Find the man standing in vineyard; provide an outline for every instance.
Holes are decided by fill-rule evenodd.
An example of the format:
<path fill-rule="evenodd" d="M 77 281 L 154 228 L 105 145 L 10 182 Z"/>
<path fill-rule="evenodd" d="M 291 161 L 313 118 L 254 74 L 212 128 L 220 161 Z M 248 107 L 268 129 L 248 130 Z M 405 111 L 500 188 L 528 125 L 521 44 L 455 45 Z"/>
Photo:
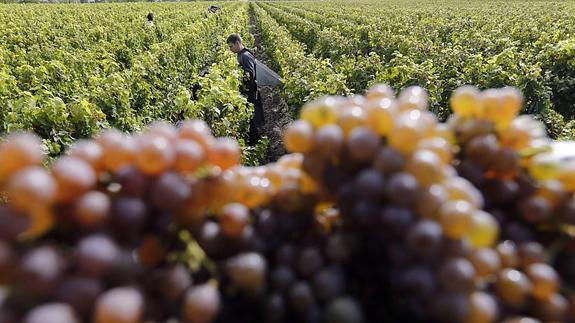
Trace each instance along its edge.
<path fill-rule="evenodd" d="M 242 94 L 247 97 L 247 101 L 253 104 L 254 108 L 254 113 L 250 121 L 249 138 L 249 144 L 254 145 L 256 144 L 260 136 L 258 128 L 262 126 L 264 122 L 264 116 L 262 103 L 256 80 L 256 61 L 252 52 L 244 46 L 240 35 L 236 34 L 231 34 L 226 40 L 231 51 L 237 54 L 237 59 L 244 72 Z"/>

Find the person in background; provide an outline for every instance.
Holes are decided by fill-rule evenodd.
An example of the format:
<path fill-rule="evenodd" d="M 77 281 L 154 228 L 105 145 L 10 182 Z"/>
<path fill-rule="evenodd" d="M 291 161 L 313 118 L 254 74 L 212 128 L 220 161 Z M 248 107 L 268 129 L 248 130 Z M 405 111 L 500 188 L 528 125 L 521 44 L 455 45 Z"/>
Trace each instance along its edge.
<path fill-rule="evenodd" d="M 259 128 L 264 124 L 264 116 L 262 103 L 260 94 L 256 80 L 256 61 L 252 52 L 244 46 L 241 36 L 237 34 L 232 34 L 228 36 L 227 41 L 229 48 L 232 52 L 237 54 L 237 60 L 244 72 L 243 85 L 241 92 L 247 97 L 247 101 L 253 104 L 254 108 L 254 113 L 250 121 L 249 138 L 249 145 L 255 145 L 260 137 L 260 133 Z"/>
<path fill-rule="evenodd" d="M 221 8 L 217 6 L 212 5 L 208 8 L 207 12 L 210 13 L 215 13 L 221 9 Z"/>
<path fill-rule="evenodd" d="M 152 13 L 148 13 L 146 22 L 145 23 L 145 27 L 153 27 L 154 25 L 154 21 L 153 23 L 154 18 L 154 14 Z"/>

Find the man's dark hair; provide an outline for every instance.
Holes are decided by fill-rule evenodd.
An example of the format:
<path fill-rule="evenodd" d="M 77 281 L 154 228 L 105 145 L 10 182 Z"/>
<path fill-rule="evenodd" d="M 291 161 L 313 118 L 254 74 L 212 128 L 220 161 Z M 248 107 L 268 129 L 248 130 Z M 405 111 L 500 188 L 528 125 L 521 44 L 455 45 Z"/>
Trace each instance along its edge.
<path fill-rule="evenodd" d="M 154 17 L 154 14 L 152 13 L 148 13 L 147 18 L 148 21 L 153 21 Z"/>
<path fill-rule="evenodd" d="M 240 35 L 236 34 L 232 34 L 227 37 L 227 42 L 228 44 L 232 44 L 238 42 L 242 42 L 242 39 Z"/>

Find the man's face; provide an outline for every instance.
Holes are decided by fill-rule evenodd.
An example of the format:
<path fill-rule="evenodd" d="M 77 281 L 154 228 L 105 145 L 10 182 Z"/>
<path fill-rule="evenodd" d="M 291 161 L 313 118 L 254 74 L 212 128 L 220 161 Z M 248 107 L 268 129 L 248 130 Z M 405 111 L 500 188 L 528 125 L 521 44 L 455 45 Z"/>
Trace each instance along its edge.
<path fill-rule="evenodd" d="M 234 53 L 239 53 L 241 49 L 241 42 L 238 41 L 234 43 L 228 43 L 229 49 Z"/>

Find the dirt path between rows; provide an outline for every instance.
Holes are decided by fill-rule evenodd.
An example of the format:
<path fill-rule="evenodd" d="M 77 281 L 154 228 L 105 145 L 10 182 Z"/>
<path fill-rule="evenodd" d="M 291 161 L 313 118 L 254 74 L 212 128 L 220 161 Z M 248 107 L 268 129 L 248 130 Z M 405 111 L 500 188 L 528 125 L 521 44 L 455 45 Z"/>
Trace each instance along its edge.
<path fill-rule="evenodd" d="M 262 96 L 265 121 L 265 123 L 261 130 L 262 134 L 268 137 L 269 141 L 269 145 L 263 162 L 264 164 L 276 161 L 280 157 L 286 153 L 281 136 L 283 130 L 292 120 L 286 104 L 281 97 L 279 87 L 272 88 L 268 87 L 261 87 L 260 92 Z M 250 10 L 249 28 L 250 34 L 252 34 L 255 40 L 254 45 L 254 52 L 257 59 L 269 66 L 269 59 L 264 49 L 265 45 L 262 41 L 261 36 L 257 27 L 256 18 Z"/>

